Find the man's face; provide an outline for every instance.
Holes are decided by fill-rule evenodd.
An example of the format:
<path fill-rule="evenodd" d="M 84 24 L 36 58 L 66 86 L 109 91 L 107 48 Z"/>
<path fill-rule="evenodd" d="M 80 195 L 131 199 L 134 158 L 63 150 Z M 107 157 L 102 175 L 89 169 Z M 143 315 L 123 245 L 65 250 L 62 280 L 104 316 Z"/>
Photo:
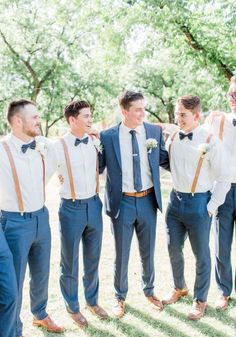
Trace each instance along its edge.
<path fill-rule="evenodd" d="M 175 112 L 175 116 L 177 123 L 181 130 L 186 131 L 191 131 L 196 125 L 198 123 L 199 115 L 198 113 L 193 113 L 192 111 L 185 108 L 184 107 L 181 103 L 177 103 L 176 106 Z"/>
<path fill-rule="evenodd" d="M 228 92 L 228 96 L 227 94 L 229 104 L 232 111 L 232 112 L 236 113 L 236 84 L 231 84 Z"/>
<path fill-rule="evenodd" d="M 40 117 L 36 107 L 32 104 L 26 104 L 22 110 L 19 115 L 20 123 L 22 132 L 26 135 L 31 137 L 35 137 L 36 136 L 41 135 L 41 128 Z"/>
<path fill-rule="evenodd" d="M 78 133 L 79 132 L 81 134 L 89 133 L 90 130 L 92 126 L 92 113 L 90 108 L 83 108 L 82 110 L 81 108 L 79 115 L 76 117 L 71 116 L 69 119 L 69 122 L 72 132 Z"/>
<path fill-rule="evenodd" d="M 130 107 L 126 110 L 127 109 L 122 109 L 122 113 L 124 116 L 124 122 L 127 126 L 131 128 L 135 128 L 143 123 L 143 120 L 145 116 L 145 103 L 143 99 L 139 99 L 141 100 L 138 100 L 131 102 Z"/>

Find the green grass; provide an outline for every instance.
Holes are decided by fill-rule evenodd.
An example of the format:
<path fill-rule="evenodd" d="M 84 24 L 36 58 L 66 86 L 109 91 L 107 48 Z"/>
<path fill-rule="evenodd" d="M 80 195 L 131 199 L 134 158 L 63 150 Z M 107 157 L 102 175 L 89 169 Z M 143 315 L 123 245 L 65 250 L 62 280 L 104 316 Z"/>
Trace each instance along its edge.
<path fill-rule="evenodd" d="M 59 262 L 60 244 L 58 228 L 57 210 L 59 202 L 57 181 L 54 176 L 47 189 L 47 204 L 50 210 L 52 234 L 52 251 L 49 293 L 48 311 L 55 320 L 67 329 L 61 336 L 69 337 L 84 336 L 99 337 L 165 337 L 169 336 L 178 337 L 236 337 L 236 301 L 234 293 L 227 312 L 217 312 L 214 308 L 214 302 L 218 294 L 214 278 L 214 271 L 212 271 L 212 281 L 208 301 L 209 305 L 205 316 L 198 322 L 188 321 L 187 315 L 192 303 L 191 295 L 172 305 L 166 306 L 162 312 L 155 311 L 147 302 L 142 291 L 140 279 L 140 261 L 136 238 L 133 239 L 129 266 L 129 291 L 126 303 L 126 314 L 122 319 L 117 320 L 111 316 L 108 321 L 100 321 L 89 312 L 85 307 L 82 284 L 82 277 L 83 267 L 80 253 L 79 292 L 81 311 L 89 321 L 89 325 L 87 329 L 82 330 L 73 324 L 65 309 L 59 286 Z M 172 288 L 172 281 L 166 239 L 164 217 L 169 192 L 171 188 L 171 183 L 168 174 L 162 177 L 162 187 L 164 203 L 164 210 L 163 214 L 158 213 L 158 219 L 155 262 L 156 274 L 156 296 L 161 297 Z M 113 269 L 114 247 L 113 239 L 110 229 L 110 219 L 104 215 L 104 234 L 100 270 L 100 293 L 99 302 L 110 315 L 113 302 Z M 56 335 L 32 326 L 32 316 L 30 312 L 28 289 L 28 272 L 25 283 L 22 316 L 24 326 L 24 337 L 52 337 Z M 192 294 L 195 272 L 195 261 L 188 240 L 185 245 L 185 271 L 186 281 Z M 212 265 L 214 265 L 214 239 L 212 234 L 211 239 Z M 235 256 L 233 255 L 234 264 L 235 266 Z"/>

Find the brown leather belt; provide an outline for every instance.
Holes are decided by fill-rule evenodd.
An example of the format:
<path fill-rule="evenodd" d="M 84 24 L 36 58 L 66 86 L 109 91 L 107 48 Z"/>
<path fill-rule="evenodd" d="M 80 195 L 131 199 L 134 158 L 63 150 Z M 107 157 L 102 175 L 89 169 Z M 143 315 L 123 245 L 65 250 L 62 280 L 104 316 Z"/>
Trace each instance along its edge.
<path fill-rule="evenodd" d="M 123 192 L 123 195 L 127 196 L 136 197 L 142 197 L 146 196 L 154 191 L 154 187 L 152 187 L 148 189 L 140 192 Z"/>

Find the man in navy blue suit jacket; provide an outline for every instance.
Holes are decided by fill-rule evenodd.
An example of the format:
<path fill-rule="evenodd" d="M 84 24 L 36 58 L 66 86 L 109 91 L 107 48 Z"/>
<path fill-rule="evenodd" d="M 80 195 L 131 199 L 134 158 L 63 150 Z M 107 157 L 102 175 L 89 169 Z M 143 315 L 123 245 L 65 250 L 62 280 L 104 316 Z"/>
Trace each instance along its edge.
<path fill-rule="evenodd" d="M 107 177 L 105 197 L 105 203 L 106 213 L 111 217 L 115 241 L 115 250 L 116 254 L 115 261 L 114 288 L 115 286 L 115 303 L 112 310 L 114 315 L 118 318 L 123 316 L 125 312 L 125 300 L 128 290 L 128 264 L 131 242 L 134 230 L 135 230 L 138 240 L 142 266 L 142 281 L 144 293 L 150 303 L 158 310 L 162 310 L 162 303 L 154 294 L 154 255 L 156 231 L 156 224 L 157 208 L 162 209 L 159 173 L 159 165 L 169 170 L 169 163 L 168 154 L 165 149 L 162 137 L 161 127 L 142 122 L 145 116 L 144 98 L 142 94 L 137 92 L 127 91 L 120 97 L 120 106 L 124 118 L 123 122 L 101 133 L 101 141 L 103 148 L 102 154 L 100 156 L 100 173 L 107 167 Z"/>

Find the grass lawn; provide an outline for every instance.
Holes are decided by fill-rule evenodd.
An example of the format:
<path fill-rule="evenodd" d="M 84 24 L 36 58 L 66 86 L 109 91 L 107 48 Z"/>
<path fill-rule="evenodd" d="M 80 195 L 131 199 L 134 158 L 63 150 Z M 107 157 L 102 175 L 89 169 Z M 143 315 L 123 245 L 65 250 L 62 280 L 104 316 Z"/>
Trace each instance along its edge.
<path fill-rule="evenodd" d="M 81 311 L 89 321 L 89 326 L 86 330 L 82 330 L 73 324 L 65 309 L 59 286 L 59 253 L 60 247 L 57 212 L 59 201 L 57 180 L 54 176 L 47 188 L 47 205 L 50 211 L 51 220 L 52 238 L 51 271 L 50 277 L 48 311 L 52 318 L 65 327 L 66 331 L 60 336 L 71 337 L 75 336 L 118 337 L 163 337 L 167 336 L 180 337 L 199 337 L 203 336 L 216 337 L 231 337 L 236 336 L 236 297 L 234 292 L 229 308 L 226 312 L 216 312 L 214 308 L 214 302 L 218 294 L 214 279 L 214 272 L 212 272 L 212 281 L 208 301 L 209 305 L 206 316 L 198 322 L 189 321 L 186 317 L 192 303 L 191 295 L 177 303 L 166 307 L 159 313 L 150 307 L 143 294 L 140 281 L 140 262 L 135 235 L 133 239 L 129 267 L 129 290 L 127 300 L 127 313 L 122 319 L 117 320 L 112 317 L 106 321 L 100 321 L 85 309 L 85 304 L 81 277 L 83 272 L 82 261 L 80 263 L 80 284 L 79 291 Z M 172 282 L 167 247 L 165 230 L 164 215 L 171 185 L 169 177 L 166 173 L 162 179 L 162 186 L 164 206 L 163 214 L 158 213 L 158 219 L 155 262 L 156 270 L 156 296 L 161 297 L 172 288 Z M 102 253 L 100 264 L 100 293 L 99 302 L 111 315 L 111 308 L 113 301 L 113 268 L 114 246 L 113 239 L 110 229 L 110 219 L 104 215 L 104 231 Z M 39 337 L 46 336 L 51 337 L 55 335 L 32 326 L 32 317 L 29 306 L 28 285 L 28 273 L 25 283 L 22 317 L 24 325 L 24 337 Z M 191 294 L 193 287 L 195 272 L 195 261 L 187 239 L 185 247 L 185 256 L 186 264 L 185 268 L 186 280 Z M 214 238 L 212 233 L 211 238 L 211 249 L 214 254 Z M 235 265 L 235 249 L 232 257 Z M 212 253 L 212 260 L 214 265 L 214 258 Z"/>

